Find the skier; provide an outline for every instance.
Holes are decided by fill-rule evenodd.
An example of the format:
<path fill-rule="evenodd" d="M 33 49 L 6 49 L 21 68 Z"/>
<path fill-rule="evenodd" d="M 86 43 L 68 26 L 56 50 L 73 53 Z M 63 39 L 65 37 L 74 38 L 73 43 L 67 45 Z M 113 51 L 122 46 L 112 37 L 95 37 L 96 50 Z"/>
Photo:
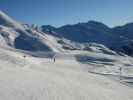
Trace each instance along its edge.
<path fill-rule="evenodd" d="M 54 57 L 54 61 L 55 63 L 55 59 Z"/>
<path fill-rule="evenodd" d="M 56 59 L 56 55 L 53 56 L 53 60 L 55 63 Z"/>

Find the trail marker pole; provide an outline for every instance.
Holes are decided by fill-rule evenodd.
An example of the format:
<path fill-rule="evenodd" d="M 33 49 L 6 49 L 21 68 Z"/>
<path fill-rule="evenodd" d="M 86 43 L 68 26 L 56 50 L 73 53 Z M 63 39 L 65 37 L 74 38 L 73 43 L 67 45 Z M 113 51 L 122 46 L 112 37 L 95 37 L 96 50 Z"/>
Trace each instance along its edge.
<path fill-rule="evenodd" d="M 26 55 L 22 56 L 24 57 L 24 67 L 26 64 Z"/>

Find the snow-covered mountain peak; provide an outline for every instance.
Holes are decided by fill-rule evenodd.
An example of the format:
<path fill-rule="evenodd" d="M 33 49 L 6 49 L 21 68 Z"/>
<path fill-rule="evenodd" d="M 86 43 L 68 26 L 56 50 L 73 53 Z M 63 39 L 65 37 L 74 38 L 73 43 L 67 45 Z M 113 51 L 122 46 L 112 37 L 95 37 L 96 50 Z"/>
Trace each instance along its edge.
<path fill-rule="evenodd" d="M 41 32 L 36 25 L 32 25 L 31 27 L 24 27 L 26 26 L 16 21 L 3 12 L 1 10 L 0 12 L 0 40 L 2 41 L 2 45 L 10 46 L 11 47 L 15 47 L 13 48 L 18 49 L 32 51 L 53 51 L 57 52 L 61 50 L 62 52 L 62 48 L 58 46 L 57 42 L 53 40 L 49 37 L 48 37 Z M 54 39 L 54 37 L 52 38 L 53 39 Z"/>

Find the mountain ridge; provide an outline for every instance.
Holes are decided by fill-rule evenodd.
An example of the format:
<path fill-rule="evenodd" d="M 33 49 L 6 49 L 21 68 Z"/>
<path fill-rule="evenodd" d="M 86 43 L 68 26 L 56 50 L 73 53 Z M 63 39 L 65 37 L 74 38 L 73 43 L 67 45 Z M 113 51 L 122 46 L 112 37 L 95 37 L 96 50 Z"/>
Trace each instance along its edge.
<path fill-rule="evenodd" d="M 118 26 L 111 28 L 104 24 L 100 22 L 94 21 L 89 21 L 86 23 L 79 23 L 71 25 L 65 25 L 61 27 L 57 28 L 56 28 L 52 26 L 48 25 L 48 28 L 47 26 L 43 26 L 41 27 L 43 32 L 56 36 L 65 38 L 69 40 L 81 43 L 92 42 L 102 44 L 113 50 L 118 51 L 116 52 L 121 52 L 125 53 L 129 55 L 132 55 L 133 53 L 132 38 L 133 40 L 133 23 L 128 23 L 124 25 Z M 45 27 L 45 29 L 42 28 Z M 48 31 L 45 31 L 46 30 Z"/>
<path fill-rule="evenodd" d="M 67 25 L 57 28 L 50 25 L 44 25 L 40 27 L 38 26 L 33 25 L 31 26 L 27 24 L 27 25 L 22 24 L 14 20 L 7 15 L 1 11 L 0 12 L 0 25 L 2 26 L 0 32 L 2 42 L 3 41 L 2 37 L 9 45 L 12 41 L 11 45 L 16 48 L 19 49 L 31 51 L 46 51 L 63 52 L 67 51 L 64 49 L 75 50 L 86 50 L 86 48 L 89 48 L 87 44 L 93 43 L 105 45 L 108 48 L 117 52 L 121 52 L 127 54 L 131 56 L 133 55 L 133 40 L 132 42 L 133 36 L 133 25 L 132 23 L 126 24 L 122 26 L 111 28 L 104 24 L 100 22 L 94 21 L 89 21 L 86 23 L 80 23 L 72 25 Z M 16 34 L 13 38 L 12 35 L 10 35 L 14 33 Z M 7 28 L 3 28 L 3 26 L 5 27 Z"/>

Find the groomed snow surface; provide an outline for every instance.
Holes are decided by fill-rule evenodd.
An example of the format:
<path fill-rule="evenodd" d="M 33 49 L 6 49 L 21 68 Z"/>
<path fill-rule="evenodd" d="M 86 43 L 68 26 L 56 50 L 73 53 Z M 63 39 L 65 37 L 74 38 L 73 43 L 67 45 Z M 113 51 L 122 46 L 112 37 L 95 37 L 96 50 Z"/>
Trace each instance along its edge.
<path fill-rule="evenodd" d="M 105 76 L 89 73 L 87 68 L 83 65 L 76 61 L 73 57 L 63 58 L 63 56 L 59 58 L 54 62 L 53 59 L 39 58 L 37 58 L 26 55 L 25 59 L 24 56 L 25 54 L 5 49 L 0 49 L 0 100 L 133 100 L 133 88 L 125 85 L 119 81 L 118 80 L 114 80 Z"/>

